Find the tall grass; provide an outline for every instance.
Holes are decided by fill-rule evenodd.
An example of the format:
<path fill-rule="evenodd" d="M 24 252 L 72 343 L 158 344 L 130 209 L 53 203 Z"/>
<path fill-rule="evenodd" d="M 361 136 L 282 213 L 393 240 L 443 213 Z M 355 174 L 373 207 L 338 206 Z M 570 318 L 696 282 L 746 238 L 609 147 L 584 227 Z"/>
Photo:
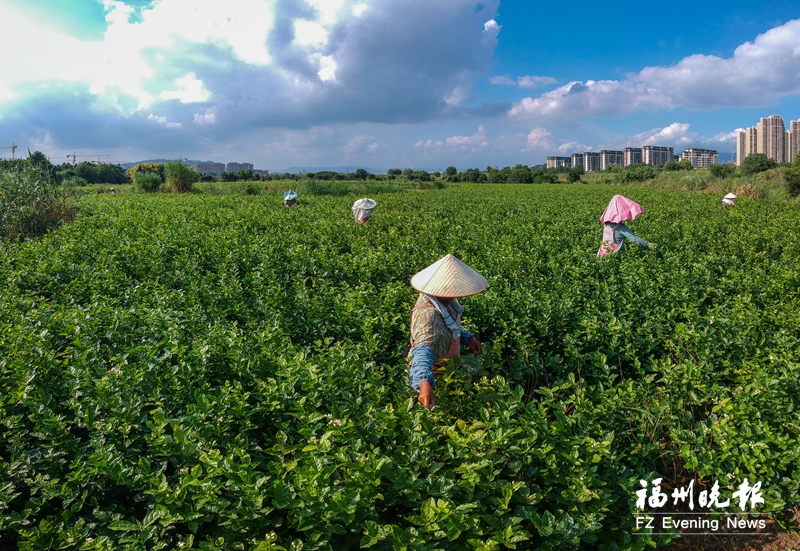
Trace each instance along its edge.
<path fill-rule="evenodd" d="M 192 191 L 193 184 L 199 181 L 199 174 L 193 169 L 177 161 L 175 162 L 170 162 L 165 165 L 165 174 L 164 183 L 160 189 L 166 192 L 183 193 Z"/>
<path fill-rule="evenodd" d="M 66 203 L 66 193 L 56 183 L 47 172 L 32 164 L 23 164 L 0 172 L 0 234 L 12 241 L 41 235 L 65 222 L 71 221 L 74 217 L 74 212 Z"/>

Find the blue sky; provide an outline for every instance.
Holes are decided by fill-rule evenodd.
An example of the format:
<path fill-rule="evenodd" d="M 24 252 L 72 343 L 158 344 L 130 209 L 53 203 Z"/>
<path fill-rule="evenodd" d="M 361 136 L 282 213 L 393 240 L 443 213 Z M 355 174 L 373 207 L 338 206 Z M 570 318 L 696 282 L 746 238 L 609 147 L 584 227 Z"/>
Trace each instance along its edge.
<path fill-rule="evenodd" d="M 800 2 L 706 1 L 672 7 L 629 2 L 546 2 L 491 0 L 74 0 L 0 0 L 0 43 L 4 56 L 0 78 L 0 144 L 42 151 L 58 162 L 75 152 L 121 162 L 182 156 L 200 160 L 252 162 L 259 168 L 277 170 L 293 166 L 332 166 L 460 168 L 544 163 L 545 156 L 649 144 L 674 146 L 677 152 L 694 145 L 731 153 L 735 129 L 755 125 L 760 117 L 778 113 L 786 121 L 800 119 Z"/>

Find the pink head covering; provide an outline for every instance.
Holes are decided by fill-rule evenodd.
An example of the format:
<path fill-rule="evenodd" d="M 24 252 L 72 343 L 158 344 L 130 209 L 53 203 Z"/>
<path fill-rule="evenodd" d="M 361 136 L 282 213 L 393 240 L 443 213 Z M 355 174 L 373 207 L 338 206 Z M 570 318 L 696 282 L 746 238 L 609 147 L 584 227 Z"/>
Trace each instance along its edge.
<path fill-rule="evenodd" d="M 633 220 L 636 216 L 645 212 L 642 206 L 635 202 L 621 195 L 615 195 L 610 201 L 599 220 L 603 223 L 609 222 L 618 223 L 628 220 Z"/>

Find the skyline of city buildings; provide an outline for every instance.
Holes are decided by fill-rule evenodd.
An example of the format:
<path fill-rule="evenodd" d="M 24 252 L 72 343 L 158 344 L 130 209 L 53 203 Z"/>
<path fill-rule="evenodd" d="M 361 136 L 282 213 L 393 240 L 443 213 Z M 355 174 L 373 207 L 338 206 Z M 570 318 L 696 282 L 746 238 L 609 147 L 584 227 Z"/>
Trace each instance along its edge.
<path fill-rule="evenodd" d="M 756 153 L 763 154 L 779 163 L 794 162 L 800 148 L 800 120 L 790 121 L 787 131 L 783 118 L 778 115 L 771 115 L 767 117 L 763 117 L 756 125 L 738 132 L 737 139 L 737 165 L 741 165 L 747 156 Z"/>
<path fill-rule="evenodd" d="M 199 162 L 195 167 L 198 173 L 205 174 L 209 174 L 218 177 L 224 172 L 231 173 L 236 173 L 243 171 L 251 170 L 255 174 L 264 175 L 269 174 L 269 170 L 254 170 L 254 165 L 251 163 L 228 162 L 227 164 L 214 162 Z"/>
<path fill-rule="evenodd" d="M 622 167 L 634 164 L 647 164 L 658 166 L 670 161 L 689 160 L 694 168 L 706 168 L 711 165 L 719 163 L 719 153 L 715 150 L 692 147 L 686 149 L 678 155 L 674 155 L 674 148 L 654 145 L 647 145 L 640 147 L 626 147 L 623 151 L 603 150 L 599 151 L 599 167 L 594 169 L 594 155 L 587 157 L 588 152 L 571 154 L 571 156 L 547 156 L 546 167 L 551 168 L 583 166 L 586 173 L 604 169 L 613 164 Z M 756 125 L 738 132 L 735 146 L 736 156 L 735 164 L 740 165 L 747 156 L 754 153 L 762 153 L 779 163 L 793 163 L 800 152 L 800 119 L 791 121 L 787 129 L 782 117 L 778 115 L 763 116 Z"/>
<path fill-rule="evenodd" d="M 546 161 L 546 168 L 572 168 L 581 165 L 586 173 L 606 170 L 611 165 L 623 167 L 633 164 L 648 164 L 656 166 L 663 165 L 670 161 L 678 161 L 680 156 L 674 155 L 673 147 L 647 145 L 640 148 L 628 147 L 622 151 L 614 150 L 602 150 L 598 152 L 573 153 L 570 157 L 562 156 L 547 156 Z M 716 151 L 697 148 L 690 148 L 691 152 L 687 156 L 695 167 L 700 168 L 695 163 L 705 163 L 713 157 L 714 162 L 709 164 L 717 164 L 718 155 Z"/>

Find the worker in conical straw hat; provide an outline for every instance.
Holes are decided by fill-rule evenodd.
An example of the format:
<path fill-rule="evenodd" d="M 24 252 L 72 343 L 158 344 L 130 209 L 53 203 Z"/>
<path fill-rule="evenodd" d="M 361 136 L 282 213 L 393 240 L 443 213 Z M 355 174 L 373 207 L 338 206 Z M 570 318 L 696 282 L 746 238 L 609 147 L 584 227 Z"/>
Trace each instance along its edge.
<path fill-rule="evenodd" d="M 290 189 L 290 190 L 284 193 L 284 207 L 291 207 L 297 204 L 298 197 L 297 193 Z"/>
<path fill-rule="evenodd" d="M 732 193 L 728 193 L 728 194 L 724 196 L 721 203 L 723 207 L 728 206 L 732 206 L 736 203 L 732 200 L 737 198 L 737 196 L 736 195 Z"/>
<path fill-rule="evenodd" d="M 601 246 L 597 253 L 597 257 L 612 253 L 619 253 L 623 251 L 626 239 L 647 248 L 654 248 L 655 244 L 646 241 L 636 236 L 624 222 L 630 220 L 634 220 L 636 216 L 645 212 L 641 205 L 621 195 L 615 195 L 608 204 L 600 219 L 604 226 Z"/>
<path fill-rule="evenodd" d="M 370 198 L 363 198 L 356 201 L 353 205 L 352 209 L 355 220 L 357 223 L 364 224 L 370 221 L 370 217 L 373 211 L 377 207 L 377 202 Z"/>
<path fill-rule="evenodd" d="M 410 316 L 410 338 L 409 348 L 411 356 L 410 384 L 418 393 L 418 400 L 425 408 L 432 409 L 435 404 L 433 389 L 435 385 L 435 368 L 445 360 L 460 355 L 460 346 L 468 346 L 476 356 L 481 352 L 482 346 L 472 333 L 461 328 L 461 318 L 463 310 L 457 299 L 480 293 L 488 287 L 488 282 L 484 277 L 452 255 L 448 254 L 412 277 L 409 284 L 420 293 Z"/>

